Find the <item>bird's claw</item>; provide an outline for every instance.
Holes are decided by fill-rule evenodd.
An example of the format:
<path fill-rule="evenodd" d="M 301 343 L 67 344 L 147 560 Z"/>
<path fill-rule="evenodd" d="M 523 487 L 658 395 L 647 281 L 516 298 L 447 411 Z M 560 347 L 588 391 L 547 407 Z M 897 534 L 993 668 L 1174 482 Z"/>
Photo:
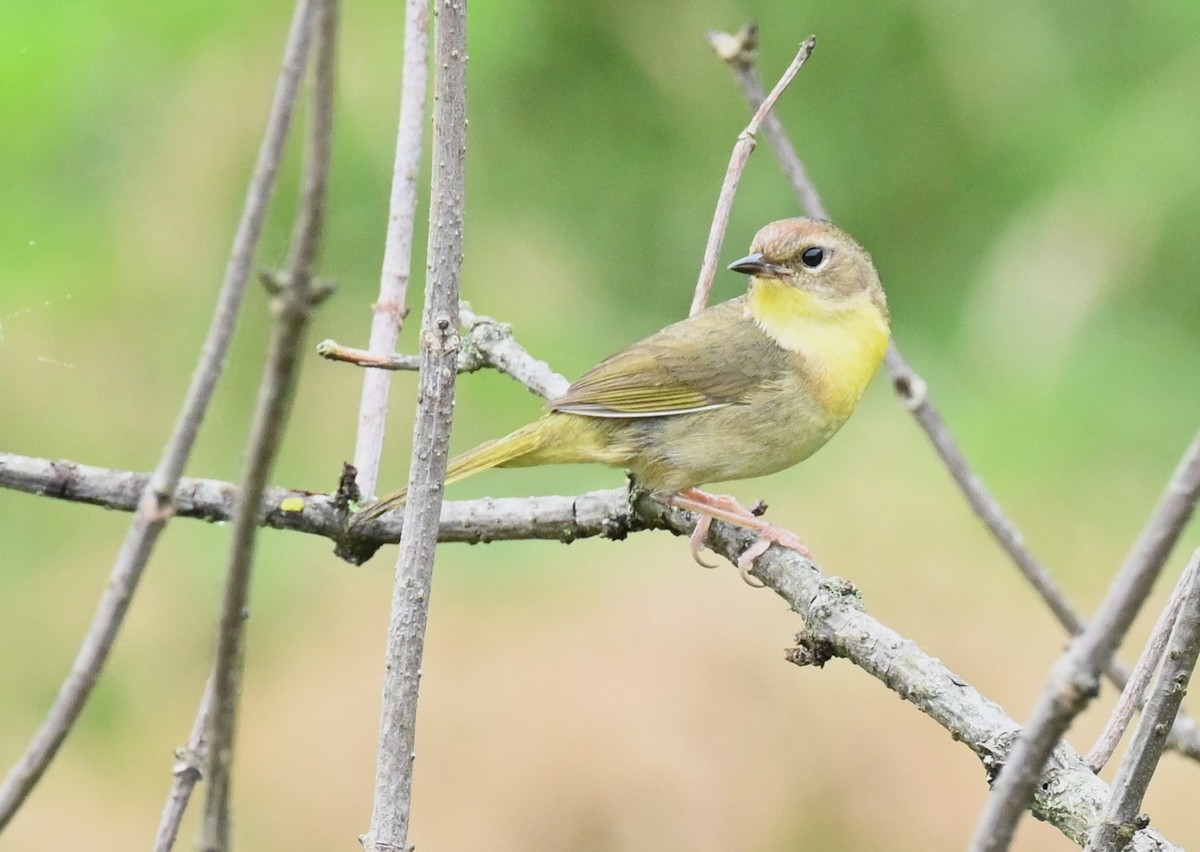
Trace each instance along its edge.
<path fill-rule="evenodd" d="M 717 568 L 717 564 L 704 561 L 701 557 L 701 552 L 705 547 L 705 540 L 713 519 L 706 515 L 701 515 L 690 538 L 690 546 L 691 554 L 695 562 L 705 568 L 712 569 Z"/>
<path fill-rule="evenodd" d="M 773 543 L 794 551 L 805 557 L 811 557 L 811 553 L 795 534 L 784 528 L 767 523 L 761 530 L 763 536 L 758 539 L 740 555 L 736 563 L 744 581 L 750 586 L 762 588 L 765 584 L 750 574 L 754 561 L 768 550 Z"/>
<path fill-rule="evenodd" d="M 750 573 L 753 567 L 754 560 L 766 552 L 773 542 L 766 538 L 759 538 L 739 556 L 736 565 L 744 582 L 748 585 L 755 588 L 763 588 L 765 584 Z"/>

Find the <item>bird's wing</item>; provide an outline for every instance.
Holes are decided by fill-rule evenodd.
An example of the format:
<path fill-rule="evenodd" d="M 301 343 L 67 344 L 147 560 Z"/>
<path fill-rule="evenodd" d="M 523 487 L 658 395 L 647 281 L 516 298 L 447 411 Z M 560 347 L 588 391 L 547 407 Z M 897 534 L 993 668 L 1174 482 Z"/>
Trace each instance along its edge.
<path fill-rule="evenodd" d="M 739 299 L 719 305 L 667 328 L 605 360 L 572 384 L 565 394 L 547 404 L 552 410 L 595 417 L 631 418 L 679 415 L 744 403 L 749 395 L 778 374 L 778 365 L 754 358 L 741 358 L 730 348 L 734 323 L 746 323 Z M 760 332 L 755 328 L 749 331 L 738 329 L 743 334 Z"/>

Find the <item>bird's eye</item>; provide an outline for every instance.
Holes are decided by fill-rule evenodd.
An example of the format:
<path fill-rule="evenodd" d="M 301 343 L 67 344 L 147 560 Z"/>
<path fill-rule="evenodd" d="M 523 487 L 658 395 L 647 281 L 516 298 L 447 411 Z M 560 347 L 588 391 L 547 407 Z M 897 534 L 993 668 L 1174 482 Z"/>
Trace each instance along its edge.
<path fill-rule="evenodd" d="M 810 268 L 817 268 L 826 260 L 826 252 L 823 248 L 814 246 L 804 250 L 801 255 L 801 260 L 804 265 Z"/>

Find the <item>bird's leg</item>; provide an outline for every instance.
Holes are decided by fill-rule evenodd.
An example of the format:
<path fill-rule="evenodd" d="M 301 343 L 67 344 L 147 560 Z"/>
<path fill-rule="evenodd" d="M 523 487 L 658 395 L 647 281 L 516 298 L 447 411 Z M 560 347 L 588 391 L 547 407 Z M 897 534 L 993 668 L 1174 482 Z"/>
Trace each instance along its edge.
<path fill-rule="evenodd" d="M 744 507 L 733 497 L 726 495 L 711 494 L 695 488 L 690 488 L 671 496 L 668 502 L 678 507 L 699 513 L 710 518 L 718 519 L 759 532 L 761 538 L 796 551 L 805 556 L 811 556 L 811 552 L 794 533 L 764 520 Z"/>
<path fill-rule="evenodd" d="M 708 567 L 698 556 L 712 519 L 718 519 L 753 530 L 759 534 L 759 540 L 744 552 L 738 560 L 738 567 L 746 581 L 752 585 L 762 585 L 751 581 L 749 574 L 753 561 L 774 543 L 789 548 L 807 557 L 812 554 L 795 534 L 783 528 L 765 521 L 745 508 L 734 497 L 708 493 L 691 487 L 671 496 L 668 501 L 676 507 L 696 512 L 702 517 L 691 537 L 691 548 L 694 559 L 699 563 Z"/>

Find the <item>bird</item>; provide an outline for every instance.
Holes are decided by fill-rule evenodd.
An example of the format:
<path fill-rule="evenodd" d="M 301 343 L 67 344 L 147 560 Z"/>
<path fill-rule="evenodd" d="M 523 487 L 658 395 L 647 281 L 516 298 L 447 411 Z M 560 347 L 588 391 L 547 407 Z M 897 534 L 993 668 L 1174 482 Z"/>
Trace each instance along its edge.
<path fill-rule="evenodd" d="M 548 402 L 544 416 L 506 436 L 485 443 L 449 460 L 445 482 L 450 483 L 490 468 L 570 463 L 598 463 L 628 470 L 639 487 L 701 517 L 690 540 L 692 556 L 704 566 L 700 554 L 713 518 L 754 530 L 759 539 L 737 561 L 747 583 L 754 560 L 773 543 L 811 556 L 794 532 L 769 523 L 731 497 L 701 491 L 700 485 L 765 476 L 796 465 L 821 448 L 851 416 L 885 355 L 890 340 L 890 312 L 872 256 L 851 236 L 827 220 L 796 216 L 767 224 L 752 238 L 750 253 L 729 265 L 730 270 L 750 276 L 746 294 L 706 308 L 612 355 L 572 383 L 563 395 Z M 368 505 L 351 520 L 357 525 L 405 503 L 403 489 Z"/>

